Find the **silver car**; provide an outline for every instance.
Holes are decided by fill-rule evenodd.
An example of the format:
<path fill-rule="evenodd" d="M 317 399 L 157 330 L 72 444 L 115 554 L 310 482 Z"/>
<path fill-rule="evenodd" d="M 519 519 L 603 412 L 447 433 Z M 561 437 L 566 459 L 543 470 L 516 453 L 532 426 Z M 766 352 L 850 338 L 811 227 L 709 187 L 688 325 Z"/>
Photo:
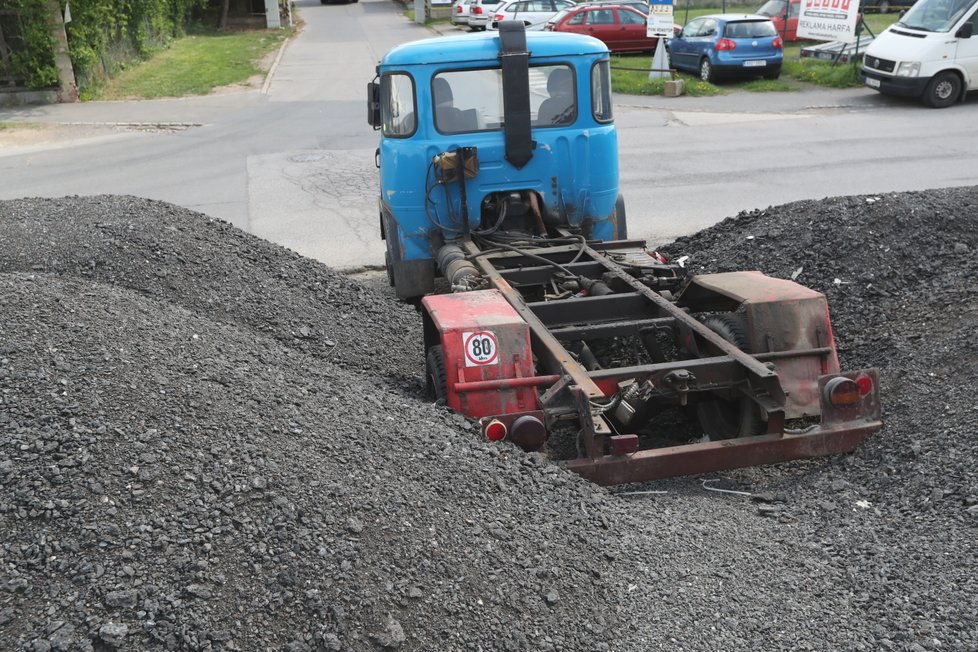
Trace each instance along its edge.
<path fill-rule="evenodd" d="M 469 27 L 474 31 L 480 31 L 486 29 L 495 11 L 496 7 L 500 5 L 500 0 L 469 0 Z"/>
<path fill-rule="evenodd" d="M 486 29 L 497 30 L 499 22 L 506 20 L 519 20 L 523 22 L 527 30 L 542 30 L 547 21 L 560 11 L 569 7 L 575 6 L 576 3 L 570 0 L 507 0 L 498 4 Z"/>
<path fill-rule="evenodd" d="M 453 25 L 462 26 L 469 26 L 470 4 L 471 0 L 455 0 L 452 6 L 451 21 Z"/>

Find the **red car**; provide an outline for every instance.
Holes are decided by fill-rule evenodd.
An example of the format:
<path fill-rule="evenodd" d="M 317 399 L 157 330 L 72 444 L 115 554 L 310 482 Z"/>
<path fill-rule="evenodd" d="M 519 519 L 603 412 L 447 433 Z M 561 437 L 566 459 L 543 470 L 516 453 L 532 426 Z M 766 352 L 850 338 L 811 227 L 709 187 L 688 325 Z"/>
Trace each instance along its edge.
<path fill-rule="evenodd" d="M 655 50 L 658 38 L 646 36 L 646 15 L 636 9 L 622 5 L 601 4 L 576 6 L 561 11 L 546 23 L 544 27 L 545 31 L 570 32 L 591 36 L 603 41 L 612 52 Z"/>

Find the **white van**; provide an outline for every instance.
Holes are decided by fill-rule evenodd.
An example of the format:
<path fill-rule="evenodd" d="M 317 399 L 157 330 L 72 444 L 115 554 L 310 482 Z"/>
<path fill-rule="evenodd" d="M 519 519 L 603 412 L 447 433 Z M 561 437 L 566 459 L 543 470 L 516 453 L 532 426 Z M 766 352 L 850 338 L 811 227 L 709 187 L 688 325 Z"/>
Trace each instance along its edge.
<path fill-rule="evenodd" d="M 929 107 L 942 108 L 964 99 L 968 90 L 978 90 L 978 0 L 919 0 L 896 23 L 885 30 L 866 49 L 860 77 L 866 85 L 882 93 L 910 97 L 920 97 Z"/>

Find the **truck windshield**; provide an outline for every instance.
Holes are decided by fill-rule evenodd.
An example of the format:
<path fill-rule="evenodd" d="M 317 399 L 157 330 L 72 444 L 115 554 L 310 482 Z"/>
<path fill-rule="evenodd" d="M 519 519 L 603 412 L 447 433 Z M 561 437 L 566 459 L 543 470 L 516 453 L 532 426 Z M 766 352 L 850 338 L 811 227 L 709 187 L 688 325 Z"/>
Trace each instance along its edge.
<path fill-rule="evenodd" d="M 446 71 L 436 74 L 432 80 L 432 97 L 435 125 L 439 132 L 448 134 L 502 129 L 504 121 L 503 110 L 502 75 L 500 68 Z M 577 113 L 574 70 L 569 66 L 561 65 L 530 67 L 529 74 L 531 125 L 536 127 L 564 126 L 575 122 Z"/>
<path fill-rule="evenodd" d="M 975 4 L 977 0 L 918 0 L 906 13 L 897 24 L 906 28 L 937 32 L 949 32 L 957 23 Z"/>

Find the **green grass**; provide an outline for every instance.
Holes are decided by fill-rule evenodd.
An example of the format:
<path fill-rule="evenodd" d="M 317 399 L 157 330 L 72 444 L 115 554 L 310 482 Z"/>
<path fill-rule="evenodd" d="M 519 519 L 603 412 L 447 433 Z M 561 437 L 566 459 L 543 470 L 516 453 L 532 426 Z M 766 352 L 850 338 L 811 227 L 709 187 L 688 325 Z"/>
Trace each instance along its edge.
<path fill-rule="evenodd" d="M 722 7 L 704 8 L 697 8 L 689 7 L 688 14 L 685 7 L 674 6 L 673 13 L 673 22 L 680 25 L 684 25 L 689 21 L 703 15 L 727 13 L 730 14 L 753 14 L 764 4 L 764 0 L 759 0 L 756 4 L 744 5 L 728 5 L 725 11 Z"/>
<path fill-rule="evenodd" d="M 426 26 L 431 25 L 451 25 L 451 17 L 446 17 L 444 18 L 427 18 L 424 23 Z M 410 22 L 414 22 L 415 17 L 415 13 L 413 9 L 408 9 L 406 12 L 406 16 Z"/>
<path fill-rule="evenodd" d="M 215 88 L 242 82 L 263 72 L 258 64 L 267 54 L 276 49 L 291 32 L 287 29 L 223 33 L 201 33 L 186 36 L 173 41 L 167 49 L 156 52 L 147 60 L 130 67 L 90 92 L 86 99 L 120 99 L 133 98 L 146 99 L 207 94 Z"/>
<path fill-rule="evenodd" d="M 666 79 L 648 79 L 652 56 L 614 55 L 611 60 L 611 67 L 612 87 L 614 92 L 636 95 L 663 95 Z M 724 90 L 694 77 L 680 73 L 677 77 L 684 80 L 684 93 L 693 96 L 709 96 L 723 94 Z"/>

